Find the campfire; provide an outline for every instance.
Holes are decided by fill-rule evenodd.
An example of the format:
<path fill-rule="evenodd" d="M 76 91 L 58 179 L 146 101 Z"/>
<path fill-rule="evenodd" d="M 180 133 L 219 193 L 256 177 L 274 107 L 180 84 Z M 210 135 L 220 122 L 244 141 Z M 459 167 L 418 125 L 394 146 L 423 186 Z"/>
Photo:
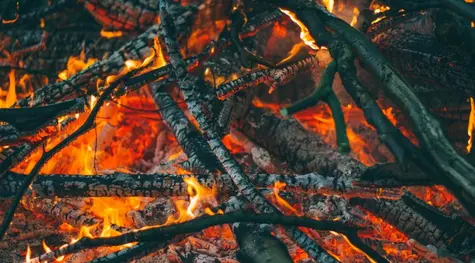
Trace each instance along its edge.
<path fill-rule="evenodd" d="M 0 84 L 0 222 L 0 262 L 229 262 L 472 262 L 475 258 L 475 160 L 472 149 L 475 126 L 475 4 L 465 0 L 248 0 L 46 1 L 6 0 L 0 3 Z"/>

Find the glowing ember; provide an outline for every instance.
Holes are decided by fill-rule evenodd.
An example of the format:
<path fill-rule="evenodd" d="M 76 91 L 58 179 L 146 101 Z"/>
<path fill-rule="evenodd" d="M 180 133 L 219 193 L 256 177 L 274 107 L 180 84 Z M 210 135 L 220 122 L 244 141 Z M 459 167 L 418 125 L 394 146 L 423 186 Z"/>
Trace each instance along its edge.
<path fill-rule="evenodd" d="M 121 31 L 111 31 L 101 30 L 100 33 L 102 37 L 107 38 L 117 38 L 122 36 L 123 34 L 123 32 Z"/>
<path fill-rule="evenodd" d="M 311 35 L 308 29 L 297 17 L 294 13 L 288 10 L 280 8 L 281 11 L 285 14 L 291 18 L 291 20 L 299 26 L 301 30 L 300 37 L 305 43 L 307 45 L 313 49 L 318 51 L 319 47 L 317 45 L 315 40 Z M 328 0 L 332 2 L 334 1 Z"/>

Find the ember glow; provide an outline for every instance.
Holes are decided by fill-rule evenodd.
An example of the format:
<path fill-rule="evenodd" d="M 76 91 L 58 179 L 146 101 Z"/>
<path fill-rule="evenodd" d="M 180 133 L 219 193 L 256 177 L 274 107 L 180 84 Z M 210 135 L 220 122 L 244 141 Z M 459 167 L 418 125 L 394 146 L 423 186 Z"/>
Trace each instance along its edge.
<path fill-rule="evenodd" d="M 175 12 L 169 14 L 176 23 L 178 49 L 170 52 L 170 38 L 163 35 L 166 29 L 146 30 L 160 22 L 156 8 L 127 1 L 109 4 L 92 1 L 79 1 L 83 17 L 94 17 L 83 27 L 93 31 L 94 39 L 86 33 L 80 36 L 81 43 L 69 49 L 56 35 L 55 24 L 73 18 L 63 14 L 58 17 L 46 15 L 36 20 L 34 31 L 51 33 L 45 44 L 25 37 L 26 41 L 6 31 L 0 40 L 3 81 L 0 91 L 0 108 L 33 106 L 26 97 L 50 99 L 39 90 L 48 84 L 58 85 L 49 101 L 60 102 L 74 98 L 84 98 L 85 108 L 39 123 L 47 126 L 36 141 L 28 139 L 3 146 L 0 153 L 0 170 L 4 167 L 11 151 L 22 145 L 33 147 L 7 170 L 18 174 L 0 175 L 0 190 L 17 187 L 20 176 L 29 174 L 43 156 L 83 125 L 110 84 L 132 71 L 140 83 L 133 88 L 126 79 L 119 86 L 121 92 L 111 94 L 100 108 L 92 128 L 47 160 L 22 201 L 5 239 L 0 244 L 0 257 L 7 253 L 19 262 L 40 262 L 39 256 L 75 244 L 85 237 L 98 241 L 107 238 L 224 214 L 235 204 L 229 201 L 238 196 L 245 202 L 235 209 L 258 209 L 262 205 L 229 185 L 242 171 L 275 208 L 284 214 L 358 227 L 357 236 L 363 244 L 392 262 L 425 263 L 427 258 L 437 256 L 437 262 L 448 262 L 464 251 L 448 251 L 460 236 L 452 237 L 433 219 L 424 217 L 441 237 L 442 249 L 427 255 L 437 244 L 417 240 L 425 237 L 399 226 L 384 215 L 369 210 L 353 201 L 398 202 L 412 209 L 402 197 L 410 196 L 424 207 L 448 216 L 444 220 L 475 222 L 446 186 L 416 182 L 416 186 L 388 180 L 391 187 L 362 180 L 373 165 L 392 165 L 396 160 L 385 144 L 385 135 L 380 137 L 345 90 L 337 73 L 333 89 L 342 107 L 351 153 L 339 152 L 336 140 L 336 128 L 330 108 L 323 102 L 289 116 L 282 117 L 279 110 L 304 97 L 298 89 L 308 84 L 316 86 L 322 71 L 332 59 L 326 47 L 320 47 L 305 24 L 291 10 L 279 8 L 286 15 L 269 13 L 247 14 L 247 31 L 238 33 L 246 49 L 279 66 L 302 61 L 302 57 L 316 56 L 315 66 L 306 72 L 300 71 L 275 85 L 272 81 L 288 73 L 276 73 L 251 91 L 244 90 L 225 101 L 214 100 L 214 91 L 199 82 L 192 88 L 200 92 L 191 103 L 183 92 L 184 79 L 173 79 L 182 61 L 174 55 L 179 53 L 191 63 L 184 67 L 193 77 L 198 77 L 217 89 L 223 84 L 269 70 L 263 66 L 244 68 L 230 41 L 214 42 L 228 38 L 233 21 L 225 11 L 233 8 L 227 1 L 169 1 Z M 242 252 L 239 232 L 231 224 L 214 226 L 198 232 L 179 236 L 181 240 L 175 241 L 171 238 L 168 247 L 147 252 L 145 261 L 184 262 L 237 262 L 236 250 Z M 377 262 L 355 242 L 350 242 L 352 234 L 298 227 L 338 262 Z M 377 18 L 373 24 L 385 19 L 392 7 L 374 1 L 364 4 L 350 1 L 322 0 L 321 5 L 365 35 L 358 18 L 366 13 Z M 108 262 L 115 262 L 115 252 L 128 253 L 138 242 L 95 248 L 57 257 L 53 262 L 84 263 L 109 255 Z M 384 95 L 371 91 L 386 118 L 419 148 L 424 147 L 406 124 L 407 119 Z M 265 234 L 280 238 L 279 248 L 289 252 L 294 262 L 307 262 L 310 256 L 286 234 L 283 227 L 264 224 Z M 308 143 L 292 134 L 278 134 L 289 123 L 296 126 L 319 144 L 314 150 L 297 145 L 296 150 L 282 153 L 278 140 L 292 139 L 284 143 Z M 475 100 L 470 96 L 470 115 L 463 107 L 464 120 L 463 149 L 471 153 L 475 126 Z M 202 153 L 216 154 L 207 147 L 220 140 L 227 149 L 217 153 L 218 168 L 209 169 L 192 162 Z M 166 91 L 187 118 L 173 116 L 175 126 L 166 117 L 156 95 Z M 317 167 L 321 181 L 297 181 L 295 174 L 307 168 L 308 163 Z M 276 115 L 283 124 L 276 129 L 263 129 L 266 134 L 253 134 L 252 128 L 272 121 L 270 113 Z M 23 21 L 17 2 L 16 18 L 1 23 L 9 27 Z M 38 200 L 49 200 L 52 205 L 65 204 L 49 210 L 35 205 Z M 229 126 L 216 117 L 226 114 L 221 105 L 230 106 Z M 266 109 L 266 114 L 248 117 L 251 107 Z M 24 47 L 39 53 L 10 55 Z M 0 134 L 22 127 L 8 127 L 1 120 Z M 79 26 L 67 24 L 61 33 L 79 34 L 68 30 Z M 187 110 L 189 106 L 199 108 L 201 116 Z M 204 127 L 200 118 L 218 123 Z M 0 202 L 0 210 L 8 209 L 9 202 Z M 229 168 L 230 160 L 240 163 L 238 167 Z M 17 183 L 1 184 L 4 177 Z M 464 224 L 459 236 L 471 228 Z M 51 104 L 38 99 L 37 106 Z M 166 83 L 156 91 L 153 84 Z M 234 1 L 244 5 L 255 1 Z M 152 175 L 155 179 L 148 181 L 141 179 Z M 43 227 L 54 234 L 42 234 Z M 61 185 L 70 178 L 81 178 Z M 58 49 L 56 41 L 66 46 Z M 413 247 L 416 240 L 422 249 Z M 53 7 L 54 1 L 42 7 Z M 74 88 L 62 93 L 68 85 Z M 265 249 L 256 254 L 267 254 Z"/>

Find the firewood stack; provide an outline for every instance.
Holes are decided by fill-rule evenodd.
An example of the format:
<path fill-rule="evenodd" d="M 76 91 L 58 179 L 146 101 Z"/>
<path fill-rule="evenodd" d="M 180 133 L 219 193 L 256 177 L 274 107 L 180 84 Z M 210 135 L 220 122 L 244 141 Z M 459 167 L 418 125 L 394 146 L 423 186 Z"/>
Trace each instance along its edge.
<path fill-rule="evenodd" d="M 475 21 L 474 1 L 452 0 L 386 0 L 382 1 L 310 0 L 189 0 L 97 1 L 93 0 L 19 1 L 4 0 L 0 5 L 0 78 L 1 82 L 0 105 L 0 254 L 1 262 L 404 262 L 472 262 L 475 258 L 475 160 L 472 155 L 472 137 L 475 126 Z"/>

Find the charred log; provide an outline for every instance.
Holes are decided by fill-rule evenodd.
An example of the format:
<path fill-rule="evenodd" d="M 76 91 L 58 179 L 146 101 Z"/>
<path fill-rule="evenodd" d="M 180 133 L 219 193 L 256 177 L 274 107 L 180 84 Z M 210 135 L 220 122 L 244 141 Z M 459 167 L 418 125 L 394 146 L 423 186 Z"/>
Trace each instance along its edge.
<path fill-rule="evenodd" d="M 423 208 L 418 208 L 413 201 L 409 201 L 408 198 L 415 198 L 407 196 L 397 201 L 392 201 L 381 199 L 370 199 L 352 198 L 350 203 L 359 206 L 373 214 L 382 218 L 396 228 L 404 233 L 409 237 L 414 239 L 425 245 L 433 245 L 439 248 L 446 249 L 452 253 L 457 254 L 470 250 L 470 244 L 473 243 L 473 227 L 464 222 L 461 226 L 457 221 L 446 216 L 439 215 L 434 218 L 425 216 L 418 212 L 424 209 L 432 211 L 429 213 L 434 213 L 433 209 Z M 447 220 L 451 223 L 447 225 Z M 444 219 L 441 221 L 437 220 Z"/>

